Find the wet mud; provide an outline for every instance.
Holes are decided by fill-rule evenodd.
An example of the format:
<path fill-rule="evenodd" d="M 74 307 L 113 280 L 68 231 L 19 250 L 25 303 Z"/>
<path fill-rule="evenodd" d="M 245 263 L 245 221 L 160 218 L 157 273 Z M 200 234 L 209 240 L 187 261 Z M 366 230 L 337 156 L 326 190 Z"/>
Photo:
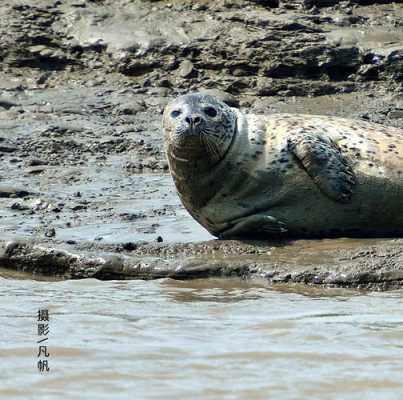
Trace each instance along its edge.
<path fill-rule="evenodd" d="M 210 90 L 230 104 L 255 113 L 288 112 L 334 115 L 373 121 L 403 128 L 403 4 L 399 2 L 327 1 L 228 1 L 206 2 L 180 1 L 41 1 L 5 1 L 0 7 L 0 31 L 4 39 L 0 45 L 0 264 L 2 276 L 31 277 L 122 279 L 150 279 L 164 277 L 183 279 L 211 276 L 235 276 L 263 278 L 275 283 L 325 285 L 379 289 L 395 288 L 403 285 L 403 240 L 398 238 L 380 239 L 334 239 L 275 242 L 218 241 L 194 221 L 181 206 L 169 174 L 162 143 L 161 112 L 171 98 L 193 90 Z"/>

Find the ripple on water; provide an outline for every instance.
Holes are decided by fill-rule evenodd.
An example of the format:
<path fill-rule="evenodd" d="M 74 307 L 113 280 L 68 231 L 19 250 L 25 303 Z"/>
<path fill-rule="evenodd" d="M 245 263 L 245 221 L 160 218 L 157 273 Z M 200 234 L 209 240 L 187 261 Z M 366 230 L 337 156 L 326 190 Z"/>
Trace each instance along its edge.
<path fill-rule="evenodd" d="M 2 300 L 0 307 L 1 330 L 2 380 L 0 395 L 6 398 L 33 398 L 40 393 L 45 398 L 63 394 L 63 398 L 98 399 L 120 398 L 135 393 L 138 399 L 218 399 L 265 399 L 269 397 L 285 399 L 315 398 L 338 399 L 396 399 L 403 398 L 402 373 L 403 369 L 403 292 L 369 293 L 339 289 L 331 290 L 302 287 L 270 287 L 265 282 L 234 279 L 216 279 L 185 281 L 164 280 L 154 281 L 114 281 L 104 282 L 92 279 L 76 281 L 48 282 L 24 280 L 0 279 Z M 36 311 L 44 307 L 49 308 L 50 318 L 49 346 L 51 371 L 45 376 L 36 371 Z"/>

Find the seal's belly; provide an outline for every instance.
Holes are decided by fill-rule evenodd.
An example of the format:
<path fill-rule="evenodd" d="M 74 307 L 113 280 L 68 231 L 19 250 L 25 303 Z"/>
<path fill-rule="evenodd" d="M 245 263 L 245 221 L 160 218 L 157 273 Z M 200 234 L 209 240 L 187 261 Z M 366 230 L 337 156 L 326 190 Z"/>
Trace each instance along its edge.
<path fill-rule="evenodd" d="M 267 211 L 271 215 L 285 222 L 291 235 L 299 235 L 347 234 L 372 234 L 403 233 L 403 185 L 393 184 L 388 180 L 376 178 L 370 176 L 360 175 L 351 202 L 347 204 L 338 203 L 325 196 L 314 187 L 309 189 L 307 185 L 296 185 L 292 191 L 295 199 L 292 206 L 288 204 L 281 204 Z"/>
<path fill-rule="evenodd" d="M 365 159 L 357 160 L 354 167 L 357 181 L 351 201 L 346 204 L 338 202 L 328 197 L 322 192 L 314 181 L 290 154 L 282 152 L 274 166 L 268 157 L 255 160 L 241 170 L 236 171 L 234 176 L 228 175 L 224 189 L 220 191 L 202 212 L 211 224 L 209 230 L 214 233 L 222 230 L 226 223 L 239 218 L 256 214 L 268 215 L 286 223 L 289 236 L 346 235 L 403 233 L 403 179 L 398 179 L 396 174 L 391 180 L 388 168 L 393 168 L 385 163 L 374 164 L 372 168 L 368 168 L 366 164 L 372 161 Z M 396 166 L 391 172 L 397 174 Z"/>
<path fill-rule="evenodd" d="M 271 216 L 286 224 L 289 236 L 352 235 L 369 235 L 399 233 L 403 233 L 403 185 L 392 184 L 389 180 L 366 175 L 359 175 L 357 187 L 350 203 L 346 204 L 339 203 L 325 196 L 309 176 L 302 171 L 296 171 L 277 179 L 277 184 L 274 188 L 267 184 L 273 180 L 250 180 L 246 188 L 225 197 L 217 196 L 214 201 L 206 209 L 204 214 L 212 224 L 209 229 L 212 233 L 221 231 L 226 223 L 239 218 L 256 214 Z"/>

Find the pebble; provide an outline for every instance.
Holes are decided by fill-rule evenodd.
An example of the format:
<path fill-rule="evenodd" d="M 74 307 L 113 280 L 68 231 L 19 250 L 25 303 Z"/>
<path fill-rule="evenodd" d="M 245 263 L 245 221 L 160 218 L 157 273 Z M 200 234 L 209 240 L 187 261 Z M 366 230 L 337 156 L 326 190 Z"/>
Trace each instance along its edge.
<path fill-rule="evenodd" d="M 137 249 L 137 244 L 136 244 L 132 242 L 127 242 L 122 245 L 122 248 L 127 251 L 135 251 L 133 250 Z"/>
<path fill-rule="evenodd" d="M 396 119 L 403 118 L 403 109 L 396 109 L 398 110 L 393 110 L 388 113 L 388 117 L 392 119 Z"/>
<path fill-rule="evenodd" d="M 187 60 L 184 60 L 180 65 L 178 71 L 178 75 L 181 77 L 186 79 L 194 77 L 197 75 L 197 72 L 195 68 L 194 69 L 194 65 L 191 61 Z"/>
<path fill-rule="evenodd" d="M 202 92 L 217 98 L 231 107 L 239 107 L 239 100 L 233 95 L 227 92 L 217 89 L 204 89 L 200 91 Z"/>
<path fill-rule="evenodd" d="M 0 198 L 18 198 L 25 197 L 31 194 L 28 190 L 20 188 L 9 186 L 0 186 Z"/>
<path fill-rule="evenodd" d="M 13 204 L 9 207 L 13 210 L 23 211 L 28 210 L 31 208 L 26 205 L 22 203 L 16 202 L 15 203 L 11 203 Z"/>
<path fill-rule="evenodd" d="M 46 169 L 46 167 L 42 165 L 40 166 L 36 166 L 29 168 L 28 167 L 25 171 L 26 174 L 34 175 L 43 173 Z"/>
<path fill-rule="evenodd" d="M 56 230 L 52 227 L 53 228 L 48 228 L 45 232 L 45 236 L 48 237 L 55 237 L 56 235 Z"/>

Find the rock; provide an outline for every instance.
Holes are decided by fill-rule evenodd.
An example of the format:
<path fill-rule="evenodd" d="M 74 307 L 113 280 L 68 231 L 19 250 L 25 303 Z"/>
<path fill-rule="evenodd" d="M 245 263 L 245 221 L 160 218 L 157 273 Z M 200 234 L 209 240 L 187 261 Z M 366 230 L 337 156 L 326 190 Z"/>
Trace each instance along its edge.
<path fill-rule="evenodd" d="M 9 207 L 13 210 L 23 211 L 28 210 L 31 208 L 26 205 L 18 202 L 14 203 Z"/>
<path fill-rule="evenodd" d="M 18 150 L 17 147 L 10 145 L 8 145 L 0 144 L 0 152 L 7 153 L 13 153 L 17 151 Z"/>
<path fill-rule="evenodd" d="M 146 104 L 149 106 L 155 107 L 159 107 L 162 109 L 169 103 L 170 99 L 165 97 L 166 96 L 162 96 L 154 95 L 156 96 L 149 97 L 145 99 Z"/>
<path fill-rule="evenodd" d="M 26 241 L 12 241 L 2 246 L 0 250 L 0 263 L 6 268 L 16 268 L 21 271 L 62 277 L 68 277 L 73 278 L 94 276 L 107 263 L 105 258 L 96 257 L 92 259 L 75 255 L 67 252 L 55 249 L 50 250 L 40 246 L 35 246 L 31 243 Z"/>
<path fill-rule="evenodd" d="M 46 210 L 50 210 L 52 207 L 50 203 L 42 199 L 35 199 L 31 204 L 31 209 L 34 211 Z"/>
<path fill-rule="evenodd" d="M 161 160 L 159 161 L 152 158 L 147 158 L 149 159 L 132 161 L 125 163 L 125 167 L 128 171 L 135 172 L 142 172 L 143 170 L 160 171 L 167 171 L 169 167 L 167 161 L 165 160 Z"/>
<path fill-rule="evenodd" d="M 180 65 L 178 71 L 178 75 L 183 78 L 187 79 L 196 77 L 197 75 L 197 71 L 194 67 L 193 63 L 192 62 L 188 60 L 184 60 Z"/>
<path fill-rule="evenodd" d="M 26 173 L 30 175 L 35 175 L 40 174 L 44 172 L 45 172 L 46 168 L 47 168 L 46 165 L 38 165 L 26 169 L 25 172 Z"/>
<path fill-rule="evenodd" d="M 0 97 L 0 107 L 1 107 L 8 110 L 9 109 L 13 107 L 19 106 L 17 105 L 19 104 L 15 102 L 10 99 L 4 97 Z"/>
<path fill-rule="evenodd" d="M 203 89 L 200 91 L 207 94 L 217 98 L 231 107 L 234 107 L 238 108 L 239 106 L 239 101 L 236 97 L 231 94 L 227 92 L 216 89 Z"/>
<path fill-rule="evenodd" d="M 403 109 L 395 109 L 397 110 L 393 110 L 388 113 L 388 117 L 392 119 L 394 119 L 403 118 Z"/>
<path fill-rule="evenodd" d="M 147 94 L 154 96 L 158 96 L 162 98 L 167 97 L 168 97 L 170 92 L 168 88 L 164 87 L 155 87 L 147 90 Z"/>
<path fill-rule="evenodd" d="M 28 160 L 26 164 L 28 166 L 43 166 L 48 164 L 48 162 L 47 161 L 36 158 L 34 158 L 29 160 Z"/>
<path fill-rule="evenodd" d="M 143 219 L 147 217 L 146 214 L 142 213 L 123 213 L 119 215 L 122 219 L 122 220 L 127 221 L 134 221 L 139 219 Z"/>
<path fill-rule="evenodd" d="M 119 105 L 119 111 L 121 114 L 128 115 L 134 115 L 138 113 L 139 112 L 145 111 L 146 107 L 145 103 L 142 101 L 134 101 L 132 102 Z"/>
<path fill-rule="evenodd" d="M 0 198 L 11 198 L 26 197 L 32 194 L 32 193 L 25 189 L 13 187 L 11 186 L 0 186 Z"/>
<path fill-rule="evenodd" d="M 135 243 L 131 242 L 127 242 L 122 245 L 122 248 L 127 251 L 134 251 L 137 247 L 137 245 Z"/>
<path fill-rule="evenodd" d="M 379 67 L 376 65 L 362 65 L 358 70 L 358 74 L 361 75 L 364 79 L 369 80 L 375 80 L 379 78 Z"/>
<path fill-rule="evenodd" d="M 56 236 L 56 232 L 54 228 L 53 227 L 51 228 L 46 229 L 45 234 L 45 236 L 51 238 L 51 237 L 55 237 Z"/>
<path fill-rule="evenodd" d="M 72 211 L 76 211 L 85 210 L 88 208 L 87 205 L 88 204 L 76 204 L 78 205 L 73 205 L 70 207 Z"/>
<path fill-rule="evenodd" d="M 279 7 L 280 1 L 281 0 L 252 0 L 256 3 L 261 5 L 265 7 L 270 7 L 275 8 Z"/>

